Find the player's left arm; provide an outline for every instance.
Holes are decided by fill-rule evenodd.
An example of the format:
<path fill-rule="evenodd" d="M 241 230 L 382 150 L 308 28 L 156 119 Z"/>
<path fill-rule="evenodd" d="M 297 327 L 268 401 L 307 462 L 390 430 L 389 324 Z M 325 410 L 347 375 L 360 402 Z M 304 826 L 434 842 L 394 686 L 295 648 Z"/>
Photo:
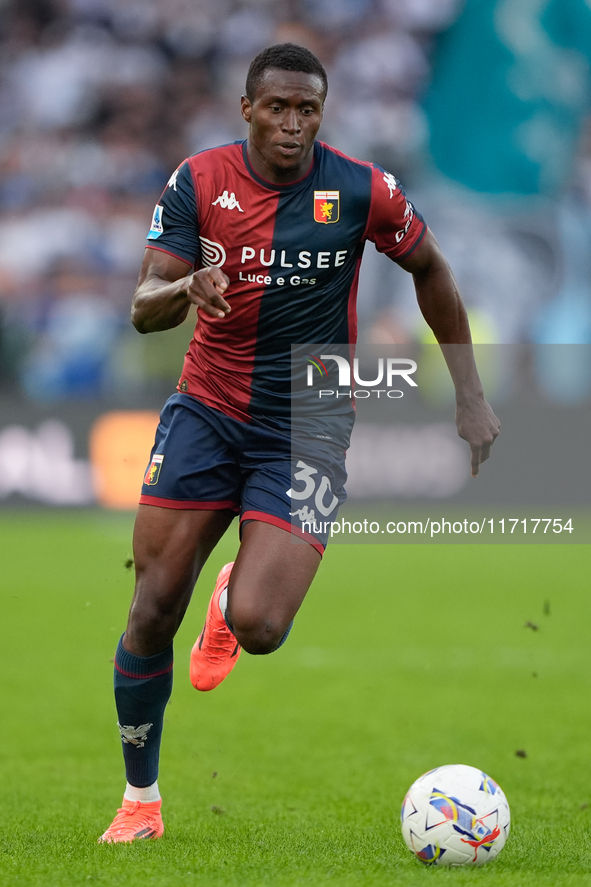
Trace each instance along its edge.
<path fill-rule="evenodd" d="M 397 262 L 407 271 L 412 274 L 418 303 L 422 313 L 440 345 L 455 387 L 456 395 L 456 423 L 459 435 L 469 443 L 471 450 L 471 467 L 474 478 L 478 473 L 480 464 L 489 458 L 491 447 L 499 432 L 500 424 L 492 409 L 486 400 L 475 363 L 467 314 L 453 274 L 433 234 L 428 230 L 418 248 L 408 257 Z"/>

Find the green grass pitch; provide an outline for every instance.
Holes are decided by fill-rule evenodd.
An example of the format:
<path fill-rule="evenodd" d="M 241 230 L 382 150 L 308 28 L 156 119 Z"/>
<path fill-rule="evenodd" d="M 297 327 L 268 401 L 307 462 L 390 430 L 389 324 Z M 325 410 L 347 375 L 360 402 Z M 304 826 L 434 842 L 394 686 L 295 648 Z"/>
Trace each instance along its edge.
<path fill-rule="evenodd" d="M 167 712 L 160 781 L 166 830 L 163 840 L 126 846 L 96 844 L 120 802 L 124 781 L 111 685 L 114 648 L 124 624 L 134 579 L 124 563 L 130 555 L 132 516 L 98 512 L 69 513 L 5 511 L 0 515 L 2 708 L 0 752 L 0 885 L 17 885 L 260 885 L 362 885 L 485 884 L 517 887 L 591 884 L 591 711 L 589 546 L 332 546 L 284 648 L 269 658 L 243 656 L 230 678 L 212 694 L 197 694 L 188 683 L 188 654 L 201 625 L 216 572 L 234 553 L 237 538 L 232 530 L 221 543 L 205 570 L 176 643 L 176 686 Z M 464 762 L 483 768 L 502 784 L 512 808 L 512 834 L 499 859 L 479 870 L 426 870 L 408 853 L 399 833 L 399 808 L 406 788 L 423 772 L 440 764 Z"/>

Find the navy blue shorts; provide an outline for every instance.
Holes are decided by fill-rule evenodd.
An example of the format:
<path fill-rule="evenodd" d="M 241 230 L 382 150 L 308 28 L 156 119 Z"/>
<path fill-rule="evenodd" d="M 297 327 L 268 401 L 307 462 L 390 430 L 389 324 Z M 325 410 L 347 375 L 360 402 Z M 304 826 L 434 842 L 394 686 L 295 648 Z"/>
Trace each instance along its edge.
<path fill-rule="evenodd" d="M 334 442 L 303 439 L 294 444 L 288 429 L 283 430 L 256 423 L 243 423 L 209 407 L 187 394 L 177 393 L 170 397 L 162 410 L 149 465 L 145 473 L 140 503 L 176 509 L 228 510 L 240 515 L 240 521 L 255 519 L 280 527 L 309 542 L 321 553 L 326 546 L 331 524 L 345 500 L 345 453 Z"/>

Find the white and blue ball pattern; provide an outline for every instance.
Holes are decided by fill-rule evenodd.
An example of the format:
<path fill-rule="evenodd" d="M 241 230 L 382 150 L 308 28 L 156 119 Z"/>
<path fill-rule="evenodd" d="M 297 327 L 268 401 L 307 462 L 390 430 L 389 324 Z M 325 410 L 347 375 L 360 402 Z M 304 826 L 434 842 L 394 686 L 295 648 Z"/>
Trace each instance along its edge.
<path fill-rule="evenodd" d="M 408 847 L 420 861 L 427 865 L 448 866 L 472 865 L 481 866 L 497 856 L 506 842 L 510 828 L 510 811 L 506 797 L 499 785 L 482 771 L 467 765 L 446 765 L 430 771 L 415 781 L 408 791 L 402 804 L 401 817 L 402 835 Z"/>

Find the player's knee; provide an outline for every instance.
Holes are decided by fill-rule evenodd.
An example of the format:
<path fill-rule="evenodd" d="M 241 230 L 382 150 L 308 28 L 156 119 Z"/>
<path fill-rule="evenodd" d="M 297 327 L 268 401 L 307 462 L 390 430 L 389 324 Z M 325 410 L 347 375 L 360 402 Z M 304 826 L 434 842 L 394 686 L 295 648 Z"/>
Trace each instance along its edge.
<path fill-rule="evenodd" d="M 132 606 L 129 616 L 129 627 L 135 635 L 145 638 L 149 638 L 153 636 L 167 635 L 174 636 L 186 609 L 187 601 L 185 596 L 142 595 Z"/>
<path fill-rule="evenodd" d="M 228 616 L 233 632 L 241 647 L 252 655 L 262 655 L 274 652 L 280 644 L 285 632 L 285 626 L 267 617 L 257 617 L 250 615 L 232 614 Z"/>

